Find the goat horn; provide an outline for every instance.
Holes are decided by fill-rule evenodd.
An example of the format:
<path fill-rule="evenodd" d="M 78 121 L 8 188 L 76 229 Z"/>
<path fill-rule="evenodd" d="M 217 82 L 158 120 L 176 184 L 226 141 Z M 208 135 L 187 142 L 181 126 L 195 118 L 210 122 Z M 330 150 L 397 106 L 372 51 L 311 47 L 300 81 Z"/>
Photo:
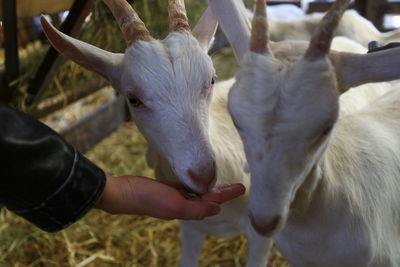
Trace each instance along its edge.
<path fill-rule="evenodd" d="M 268 28 L 266 10 L 266 4 L 265 0 L 257 0 L 256 7 L 254 15 L 252 22 L 252 28 L 250 46 L 250 50 L 256 53 L 263 54 L 267 54 L 269 51 L 269 47 Z"/>
<path fill-rule="evenodd" d="M 142 21 L 129 3 L 125 0 L 102 0 L 106 4 L 113 14 L 119 25 L 121 30 L 122 31 L 128 46 L 132 45 L 135 42 L 139 40 L 145 41 L 149 41 L 152 39 L 149 32 Z"/>
<path fill-rule="evenodd" d="M 334 36 L 336 29 L 343 14 L 349 5 L 351 0 L 336 0 L 332 6 L 322 19 L 319 26 L 311 39 L 310 44 L 305 54 L 305 58 L 311 60 L 315 60 L 319 58 L 323 57 L 329 52 L 332 40 Z"/>
<path fill-rule="evenodd" d="M 179 32 L 183 32 L 185 31 L 190 32 L 190 28 L 185 8 L 184 0 L 170 0 L 168 1 L 168 5 L 169 23 L 170 31 Z"/>

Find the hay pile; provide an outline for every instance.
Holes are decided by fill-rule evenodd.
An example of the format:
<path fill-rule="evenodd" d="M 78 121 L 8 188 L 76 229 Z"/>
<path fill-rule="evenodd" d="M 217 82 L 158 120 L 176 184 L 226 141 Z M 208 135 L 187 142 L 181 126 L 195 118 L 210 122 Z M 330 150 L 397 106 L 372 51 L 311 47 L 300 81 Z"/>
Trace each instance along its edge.
<path fill-rule="evenodd" d="M 131 216 L 109 215 L 103 212 L 95 210 L 91 211 L 85 218 L 61 233 L 49 234 L 40 231 L 6 210 L 2 210 L 0 214 L 0 266 L 72 266 L 76 267 L 89 266 L 136 266 L 140 267 L 177 266 L 180 253 L 179 228 L 177 221 L 164 221 L 142 216 Z M 146 145 L 142 137 L 131 123 L 127 123 L 85 155 L 111 175 L 138 174 L 153 177 L 153 172 L 146 167 L 144 156 Z M 247 244 L 245 239 L 242 236 L 229 240 L 212 237 L 207 238 L 201 257 L 200 266 L 243 266 L 246 261 Z M 269 266 L 283 267 L 289 266 L 274 250 Z"/>

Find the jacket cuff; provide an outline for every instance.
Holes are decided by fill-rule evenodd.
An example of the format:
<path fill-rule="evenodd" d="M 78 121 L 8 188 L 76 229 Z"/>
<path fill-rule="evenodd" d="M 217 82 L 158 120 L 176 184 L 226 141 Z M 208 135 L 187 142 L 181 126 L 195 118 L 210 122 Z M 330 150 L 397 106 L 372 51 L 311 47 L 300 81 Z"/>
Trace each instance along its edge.
<path fill-rule="evenodd" d="M 24 218 L 36 226 L 47 232 L 55 232 L 64 229 L 80 219 L 93 207 L 99 199 L 104 189 L 106 180 L 104 172 L 75 150 L 74 161 L 69 176 L 60 187 L 41 203 L 32 208 L 20 210 L 11 210 L 11 211 Z"/>

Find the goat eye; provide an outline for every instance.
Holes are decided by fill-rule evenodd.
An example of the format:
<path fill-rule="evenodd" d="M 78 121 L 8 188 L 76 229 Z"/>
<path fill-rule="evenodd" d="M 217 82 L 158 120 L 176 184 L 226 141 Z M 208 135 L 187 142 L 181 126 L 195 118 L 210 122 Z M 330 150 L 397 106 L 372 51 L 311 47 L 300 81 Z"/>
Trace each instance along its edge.
<path fill-rule="evenodd" d="M 142 102 L 135 96 L 128 96 L 128 100 L 130 104 L 134 107 L 138 107 L 138 106 L 142 105 Z"/>
<path fill-rule="evenodd" d="M 216 77 L 215 75 L 213 78 L 212 76 L 211 85 L 213 85 L 215 84 Z"/>

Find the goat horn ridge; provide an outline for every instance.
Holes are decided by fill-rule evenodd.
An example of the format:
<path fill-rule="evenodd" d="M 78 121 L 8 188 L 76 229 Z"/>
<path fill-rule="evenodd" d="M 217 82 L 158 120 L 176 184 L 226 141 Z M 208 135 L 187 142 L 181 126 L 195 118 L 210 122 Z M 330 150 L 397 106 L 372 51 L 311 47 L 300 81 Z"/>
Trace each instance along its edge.
<path fill-rule="evenodd" d="M 266 54 L 270 51 L 269 47 L 268 28 L 266 10 L 266 4 L 265 0 L 257 0 L 256 5 L 254 16 L 252 22 L 252 28 L 250 44 L 250 51 L 261 54 Z"/>
<path fill-rule="evenodd" d="M 332 6 L 322 19 L 316 31 L 312 37 L 310 44 L 305 54 L 305 58 L 310 60 L 314 60 L 325 56 L 329 52 L 331 44 L 333 38 L 338 25 L 343 14 L 350 4 L 351 0 L 336 0 Z"/>
<path fill-rule="evenodd" d="M 130 46 L 138 40 L 147 41 L 153 40 L 144 23 L 139 17 L 130 4 L 125 0 L 102 0 L 106 4 L 113 14 L 118 23 L 126 41 L 128 46 Z"/>
<path fill-rule="evenodd" d="M 169 0 L 168 3 L 168 9 L 169 23 L 170 31 L 177 32 L 190 32 L 190 28 L 186 12 L 185 5 L 183 0 Z"/>

